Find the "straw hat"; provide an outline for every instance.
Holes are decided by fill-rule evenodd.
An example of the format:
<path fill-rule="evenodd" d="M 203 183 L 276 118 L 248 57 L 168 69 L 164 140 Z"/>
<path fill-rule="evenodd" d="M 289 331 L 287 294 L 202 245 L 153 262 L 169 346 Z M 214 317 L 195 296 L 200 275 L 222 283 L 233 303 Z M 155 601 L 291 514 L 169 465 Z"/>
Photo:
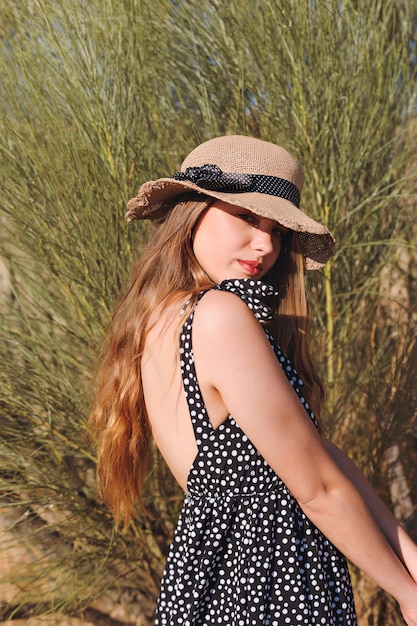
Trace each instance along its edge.
<path fill-rule="evenodd" d="M 280 146 L 251 137 L 230 135 L 215 138 L 205 142 L 194 149 L 183 161 L 180 171 L 170 177 L 144 183 L 140 188 L 137 196 L 129 201 L 126 217 L 130 221 L 137 219 L 159 219 L 167 213 L 181 196 L 188 192 L 197 192 L 247 209 L 258 215 L 276 220 L 282 225 L 298 233 L 306 264 L 306 269 L 317 269 L 323 266 L 333 254 L 335 246 L 335 240 L 329 230 L 308 216 L 299 209 L 300 197 L 303 185 L 303 174 L 299 162 Z"/>

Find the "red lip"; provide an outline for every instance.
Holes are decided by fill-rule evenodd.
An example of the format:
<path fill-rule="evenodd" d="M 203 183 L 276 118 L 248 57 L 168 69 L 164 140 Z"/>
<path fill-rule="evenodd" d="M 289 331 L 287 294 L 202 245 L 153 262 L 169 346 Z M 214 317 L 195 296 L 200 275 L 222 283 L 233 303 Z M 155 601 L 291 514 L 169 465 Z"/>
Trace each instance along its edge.
<path fill-rule="evenodd" d="M 255 275 L 259 274 L 262 269 L 262 264 L 259 263 L 255 261 L 245 260 L 238 260 L 239 263 L 244 270 L 251 275 Z"/>

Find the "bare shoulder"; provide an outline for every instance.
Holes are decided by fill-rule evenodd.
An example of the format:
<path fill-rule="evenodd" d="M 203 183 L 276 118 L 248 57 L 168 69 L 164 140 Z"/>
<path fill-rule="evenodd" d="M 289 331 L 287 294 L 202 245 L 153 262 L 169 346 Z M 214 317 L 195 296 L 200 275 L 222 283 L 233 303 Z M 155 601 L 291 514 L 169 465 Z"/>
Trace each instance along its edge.
<path fill-rule="evenodd" d="M 204 363 L 211 369 L 215 376 L 220 370 L 220 362 L 223 366 L 234 358 L 236 362 L 236 366 L 243 361 L 245 355 L 258 353 L 260 359 L 264 359 L 267 353 L 272 353 L 269 342 L 261 325 L 247 304 L 234 293 L 212 290 L 203 296 L 196 308 L 193 326 L 193 342 L 194 354 L 199 363 Z"/>
<path fill-rule="evenodd" d="M 201 333 L 205 334 L 215 330 L 218 333 L 227 333 L 242 329 L 242 324 L 247 331 L 251 328 L 261 329 L 259 324 L 250 308 L 234 293 L 217 290 L 210 290 L 201 299 L 196 308 L 194 319 L 194 331 L 197 335 Z"/>

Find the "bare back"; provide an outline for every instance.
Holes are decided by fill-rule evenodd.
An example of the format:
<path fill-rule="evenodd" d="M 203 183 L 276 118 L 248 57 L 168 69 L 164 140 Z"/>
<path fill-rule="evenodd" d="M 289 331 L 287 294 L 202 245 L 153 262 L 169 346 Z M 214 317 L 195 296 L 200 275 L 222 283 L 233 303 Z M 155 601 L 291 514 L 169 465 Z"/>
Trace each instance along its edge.
<path fill-rule="evenodd" d="M 154 325 L 147 335 L 142 362 L 142 379 L 146 406 L 155 442 L 180 486 L 185 490 L 189 471 L 197 452 L 197 447 L 184 391 L 180 367 L 178 328 L 184 301 L 164 308 L 151 321 Z M 219 394 L 204 379 L 199 381 L 211 423 L 215 428 L 227 417 L 228 412 Z"/>

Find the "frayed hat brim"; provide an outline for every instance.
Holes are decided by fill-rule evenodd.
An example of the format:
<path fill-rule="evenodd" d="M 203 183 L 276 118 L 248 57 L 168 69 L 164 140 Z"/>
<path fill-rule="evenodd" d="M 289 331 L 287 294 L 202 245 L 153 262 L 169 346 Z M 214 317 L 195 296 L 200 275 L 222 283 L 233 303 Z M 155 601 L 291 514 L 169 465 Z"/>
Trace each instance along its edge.
<path fill-rule="evenodd" d="M 306 261 L 306 269 L 320 269 L 329 259 L 333 255 L 336 243 L 334 237 L 327 228 L 308 216 L 286 199 L 255 192 L 229 193 L 204 189 L 192 182 L 186 181 L 178 181 L 172 178 L 162 178 L 157 180 L 144 183 L 139 190 L 137 196 L 128 202 L 127 220 L 145 219 L 156 220 L 162 219 L 170 210 L 177 199 L 185 194 L 194 192 L 238 206 L 245 208 L 259 215 L 275 220 L 283 226 L 299 233 L 300 242 Z"/>

